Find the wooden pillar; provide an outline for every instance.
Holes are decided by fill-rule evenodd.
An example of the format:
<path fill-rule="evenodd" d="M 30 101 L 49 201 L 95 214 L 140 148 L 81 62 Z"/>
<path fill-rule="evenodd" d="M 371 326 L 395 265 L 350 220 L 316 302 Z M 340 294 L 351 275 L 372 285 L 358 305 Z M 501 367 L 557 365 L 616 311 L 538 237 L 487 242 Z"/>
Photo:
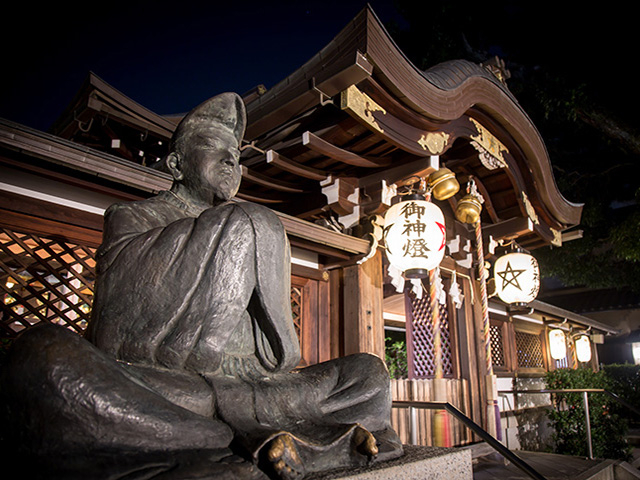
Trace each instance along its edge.
<path fill-rule="evenodd" d="M 355 353 L 366 352 L 374 354 L 384 359 L 384 340 L 382 258 L 379 250 L 374 256 L 360 265 L 349 266 L 344 269 L 343 284 L 344 338 L 344 354 L 347 355 Z"/>
<path fill-rule="evenodd" d="M 474 305 L 477 301 L 472 290 L 474 287 L 470 281 L 463 280 L 461 283 L 465 300 L 463 306 L 458 312 L 457 316 L 459 337 L 460 369 L 461 377 L 468 381 L 469 391 L 465 393 L 469 396 L 469 415 L 477 424 L 483 424 L 484 406 L 480 399 L 481 384 L 480 383 L 481 374 L 478 368 L 478 349 L 477 340 L 478 334 L 474 320 L 475 316 Z M 468 270 L 467 275 L 472 275 L 472 270 Z M 474 304 L 470 300 L 475 299 Z"/>
<path fill-rule="evenodd" d="M 329 310 L 330 334 L 330 358 L 332 359 L 344 356 L 344 331 L 343 310 L 344 312 L 342 289 L 343 291 L 343 269 L 337 268 L 329 272 L 329 295 L 330 299 Z"/>

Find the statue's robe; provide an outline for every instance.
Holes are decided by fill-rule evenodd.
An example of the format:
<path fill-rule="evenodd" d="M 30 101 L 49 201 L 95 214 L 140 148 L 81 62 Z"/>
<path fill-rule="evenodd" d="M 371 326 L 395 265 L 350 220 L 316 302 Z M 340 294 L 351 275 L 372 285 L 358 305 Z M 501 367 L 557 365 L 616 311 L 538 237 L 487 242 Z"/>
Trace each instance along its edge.
<path fill-rule="evenodd" d="M 41 419 L 53 417 L 66 419 L 59 429 L 42 437 L 50 443 L 74 443 L 88 451 L 135 449 L 154 451 L 207 450 L 213 462 L 232 452 L 249 455 L 258 463 L 264 444 L 284 432 L 291 433 L 308 472 L 367 462 L 350 447 L 358 424 L 374 434 L 380 444 L 379 461 L 402 454 L 401 444 L 389 424 L 391 402 L 388 375 L 383 362 L 373 355 L 359 354 L 296 370 L 301 355 L 291 316 L 289 247 L 282 225 L 272 211 L 258 205 L 231 202 L 196 213 L 167 191 L 149 200 L 111 206 L 105 215 L 104 241 L 97 253 L 97 279 L 92 318 L 85 339 L 64 340 L 69 333 L 57 331 L 50 343 L 64 346 L 60 354 L 44 349 L 41 358 L 16 358 L 12 389 L 24 388 L 44 377 L 50 379 L 39 397 L 56 397 L 58 402 L 35 406 Z M 38 365 L 42 372 L 28 371 L 34 382 L 25 382 L 20 373 L 24 363 Z M 22 350 L 37 350 L 39 341 L 36 334 L 25 337 L 34 344 Z M 17 406 L 26 392 L 16 394 Z M 250 478 L 246 472 L 238 474 L 238 478 Z M 74 363 L 61 359 L 71 355 Z"/>

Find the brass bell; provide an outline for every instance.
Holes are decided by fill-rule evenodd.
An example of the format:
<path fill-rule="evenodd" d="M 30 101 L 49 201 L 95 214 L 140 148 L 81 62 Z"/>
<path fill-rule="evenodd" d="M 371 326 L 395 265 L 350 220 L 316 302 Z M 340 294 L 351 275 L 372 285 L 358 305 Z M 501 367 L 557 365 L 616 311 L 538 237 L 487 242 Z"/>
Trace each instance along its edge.
<path fill-rule="evenodd" d="M 479 200 L 475 195 L 467 194 L 458 202 L 456 210 L 456 218 L 463 223 L 471 224 L 475 224 L 480 218 L 482 206 Z"/>
<path fill-rule="evenodd" d="M 445 200 L 455 195 L 459 191 L 460 186 L 454 174 L 450 169 L 443 167 L 429 175 L 428 179 L 428 183 L 432 190 L 432 194 L 436 200 Z"/>

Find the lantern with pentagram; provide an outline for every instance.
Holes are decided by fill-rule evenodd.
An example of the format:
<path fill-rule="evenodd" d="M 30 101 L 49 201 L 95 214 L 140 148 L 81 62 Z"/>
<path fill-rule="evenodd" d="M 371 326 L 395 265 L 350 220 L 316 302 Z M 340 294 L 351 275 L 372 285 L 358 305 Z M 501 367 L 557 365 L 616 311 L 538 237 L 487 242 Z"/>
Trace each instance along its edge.
<path fill-rule="evenodd" d="M 522 251 L 514 251 L 498 258 L 494 265 L 494 276 L 496 293 L 501 300 L 508 304 L 516 306 L 522 306 L 528 304 L 537 297 L 540 286 L 540 280 L 538 263 L 534 257 Z"/>
<path fill-rule="evenodd" d="M 402 196 L 400 201 L 391 206 L 385 214 L 384 231 L 384 239 L 387 256 L 391 265 L 403 272 L 406 278 L 427 278 L 429 270 L 436 268 L 440 263 L 444 256 L 446 240 L 446 232 L 444 216 L 441 210 L 434 204 L 418 193 L 411 193 Z"/>

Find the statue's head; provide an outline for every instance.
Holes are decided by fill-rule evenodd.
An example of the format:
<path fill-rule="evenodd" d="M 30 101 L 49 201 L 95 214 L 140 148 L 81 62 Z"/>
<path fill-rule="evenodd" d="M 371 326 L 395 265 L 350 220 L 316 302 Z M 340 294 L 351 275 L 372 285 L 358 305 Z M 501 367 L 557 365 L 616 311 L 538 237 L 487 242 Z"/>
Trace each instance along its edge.
<path fill-rule="evenodd" d="M 168 168 L 174 179 L 172 190 L 179 190 L 185 196 L 184 200 L 206 205 L 213 205 L 229 200 L 237 193 L 241 179 L 241 168 L 239 164 L 239 146 L 243 136 L 246 124 L 246 112 L 244 104 L 240 96 L 234 93 L 223 93 L 204 102 L 195 108 L 184 117 L 174 132 L 166 162 Z"/>

